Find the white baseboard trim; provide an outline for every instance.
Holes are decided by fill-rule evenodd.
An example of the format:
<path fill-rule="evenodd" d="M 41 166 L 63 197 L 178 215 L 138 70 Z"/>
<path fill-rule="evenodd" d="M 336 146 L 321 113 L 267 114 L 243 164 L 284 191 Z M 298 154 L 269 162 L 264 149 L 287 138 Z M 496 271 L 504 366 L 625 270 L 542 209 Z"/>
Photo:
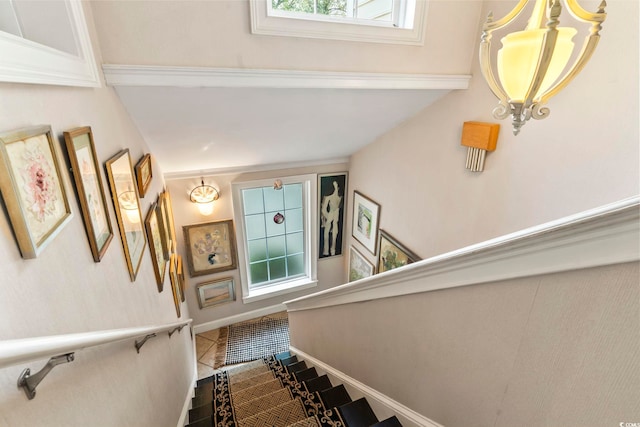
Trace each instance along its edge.
<path fill-rule="evenodd" d="M 306 353 L 292 346 L 290 348 L 291 353 L 298 355 L 307 362 L 307 364 L 318 368 L 324 371 L 328 376 L 337 378 L 335 379 L 347 387 L 355 389 L 365 397 L 372 407 L 377 406 L 383 406 L 389 412 L 397 416 L 403 426 L 408 427 L 444 427 L 443 426 L 427 418 L 385 395 L 338 370 Z"/>
<path fill-rule="evenodd" d="M 193 375 L 192 381 L 187 391 L 181 414 L 178 421 L 177 427 L 185 427 L 188 423 L 188 412 L 191 407 L 191 402 L 195 392 L 195 388 L 197 380 L 197 368 Z M 195 357 L 195 351 L 194 353 L 194 359 Z"/>
<path fill-rule="evenodd" d="M 236 323 L 257 318 L 282 311 L 286 311 L 286 306 L 282 304 L 275 305 L 255 310 L 227 317 L 213 321 L 197 325 L 194 325 L 194 331 L 196 334 L 216 329 Z"/>

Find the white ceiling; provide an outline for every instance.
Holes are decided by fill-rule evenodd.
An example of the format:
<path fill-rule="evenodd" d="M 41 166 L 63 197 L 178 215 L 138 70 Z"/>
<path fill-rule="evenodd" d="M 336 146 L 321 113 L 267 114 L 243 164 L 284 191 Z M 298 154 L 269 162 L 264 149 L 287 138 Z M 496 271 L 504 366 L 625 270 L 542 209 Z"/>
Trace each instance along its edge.
<path fill-rule="evenodd" d="M 355 152 L 426 107 L 455 87 L 467 86 L 467 76 L 451 76 L 453 81 L 442 82 L 437 76 L 428 76 L 428 83 L 411 81 L 417 76 L 393 75 L 393 81 L 381 84 L 369 74 L 362 80 L 349 75 L 348 84 L 343 80 L 327 84 L 322 75 L 315 74 L 312 80 L 323 84 L 293 82 L 292 78 L 275 84 L 259 78 L 237 83 L 226 81 L 209 84 L 195 83 L 183 77 L 159 83 L 153 77 L 132 79 L 114 78 L 113 73 L 105 68 L 106 81 L 113 85 L 163 171 L 167 177 L 195 176 L 234 170 L 280 167 L 286 164 L 304 164 L 334 160 L 343 161 Z M 391 87 L 407 87 L 398 90 Z"/>

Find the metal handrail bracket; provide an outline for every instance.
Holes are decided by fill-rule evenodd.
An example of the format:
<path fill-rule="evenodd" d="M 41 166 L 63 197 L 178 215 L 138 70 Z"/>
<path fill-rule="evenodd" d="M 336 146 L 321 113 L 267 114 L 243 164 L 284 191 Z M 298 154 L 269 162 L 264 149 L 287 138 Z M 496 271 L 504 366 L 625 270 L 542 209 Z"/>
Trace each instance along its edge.
<path fill-rule="evenodd" d="M 29 400 L 35 399 L 36 389 L 39 384 L 55 366 L 74 361 L 74 353 L 68 353 L 58 356 L 52 357 L 40 371 L 33 375 L 30 374 L 30 369 L 28 368 L 22 372 L 18 380 L 18 386 L 23 388 Z"/>
<path fill-rule="evenodd" d="M 135 343 L 135 347 L 137 351 L 137 353 L 140 353 L 140 349 L 146 342 L 149 339 L 157 336 L 156 333 L 146 335 L 142 340 L 136 340 Z"/>

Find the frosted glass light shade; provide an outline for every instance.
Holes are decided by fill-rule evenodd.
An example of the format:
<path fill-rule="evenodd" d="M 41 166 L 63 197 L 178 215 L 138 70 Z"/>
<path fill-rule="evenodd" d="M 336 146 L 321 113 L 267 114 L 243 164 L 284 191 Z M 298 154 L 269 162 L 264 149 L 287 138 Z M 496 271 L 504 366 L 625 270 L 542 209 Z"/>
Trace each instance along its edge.
<path fill-rule="evenodd" d="M 535 76 L 536 68 L 541 52 L 546 29 L 532 29 L 511 33 L 501 39 L 503 47 L 498 51 L 497 58 L 498 75 L 503 87 L 511 102 L 524 102 L 529 88 Z M 552 86 L 564 70 L 571 56 L 574 46 L 572 39 L 577 32 L 575 28 L 563 27 L 557 29 L 559 33 L 549 66 L 540 88 L 533 98 L 535 100 Z"/>
<path fill-rule="evenodd" d="M 200 211 L 201 215 L 206 216 L 210 215 L 213 213 L 214 207 L 214 203 L 212 200 L 211 202 L 205 203 L 197 203 L 198 210 Z"/>

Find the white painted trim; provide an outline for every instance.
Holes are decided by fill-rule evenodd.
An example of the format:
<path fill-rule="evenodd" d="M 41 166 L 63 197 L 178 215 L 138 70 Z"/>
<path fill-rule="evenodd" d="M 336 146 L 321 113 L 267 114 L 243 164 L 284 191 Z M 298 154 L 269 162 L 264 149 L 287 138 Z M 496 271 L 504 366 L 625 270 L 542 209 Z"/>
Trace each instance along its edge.
<path fill-rule="evenodd" d="M 182 67 L 122 65 L 104 64 L 102 67 L 107 85 L 115 86 L 142 86 L 188 87 L 281 88 L 348 89 L 390 89 L 421 90 L 436 89 L 440 90 L 467 89 L 471 75 L 388 74 L 384 73 L 323 72 L 317 71 L 277 70 Z"/>
<path fill-rule="evenodd" d="M 69 8 L 69 13 L 76 44 L 80 53 L 78 57 L 22 38 L 6 32 L 0 32 L 0 82 L 11 82 L 71 86 L 100 87 L 101 85 L 81 0 L 67 0 Z"/>
<path fill-rule="evenodd" d="M 250 173 L 277 170 L 282 171 L 282 170 L 302 168 L 308 167 L 338 164 L 349 163 L 350 157 L 341 157 L 332 159 L 295 162 L 271 164 L 248 166 L 208 169 L 204 170 L 164 173 L 165 180 L 171 180 L 195 178 L 199 179 L 204 176 L 208 177 L 222 175 Z"/>
<path fill-rule="evenodd" d="M 326 22 L 332 18 L 326 18 L 321 21 L 312 18 L 303 19 L 270 15 L 268 11 L 268 7 L 265 0 L 250 0 L 251 30 L 252 34 L 272 36 L 300 37 L 317 39 L 334 40 L 420 46 L 424 44 L 425 27 L 428 4 L 426 0 L 420 0 L 416 2 L 413 29 L 407 29 L 373 24 L 369 25 L 341 22 Z"/>
<path fill-rule="evenodd" d="M 441 427 L 443 426 L 418 413 L 385 395 L 329 365 L 295 347 L 290 347 L 291 353 L 298 355 L 307 362 L 307 364 L 318 368 L 324 371 L 330 377 L 336 378 L 337 383 L 341 383 L 348 387 L 355 389 L 364 396 L 375 411 L 375 406 L 382 406 L 386 408 L 388 412 L 392 413 L 397 416 L 403 426 L 408 427 Z"/>
<path fill-rule="evenodd" d="M 221 327 L 257 318 L 284 311 L 286 311 L 284 304 L 277 304 L 272 306 L 262 308 L 215 320 L 210 322 L 194 325 L 194 333 L 197 334 L 220 328 Z"/>
<path fill-rule="evenodd" d="M 317 280 L 310 280 L 307 278 L 296 280 L 290 282 L 286 282 L 273 286 L 267 287 L 252 291 L 250 295 L 246 294 L 242 299 L 244 304 L 252 303 L 258 301 L 292 293 L 312 288 L 317 286 Z"/>
<path fill-rule="evenodd" d="M 183 427 L 189 424 L 188 415 L 190 408 L 191 410 L 192 399 L 195 395 L 195 388 L 197 381 L 197 367 L 192 378 L 191 384 L 188 389 L 185 398 L 185 400 L 181 414 L 178 420 L 177 427 Z M 194 360 L 195 358 L 195 344 L 194 345 Z M 195 343 L 195 340 L 196 339 L 191 340 Z"/>
<path fill-rule="evenodd" d="M 192 319 L 182 321 L 169 324 L 127 328 L 50 336 L 19 339 L 0 341 L 0 368 L 6 367 L 77 351 L 90 347 L 136 338 L 143 337 L 148 334 L 166 332 L 180 326 L 191 325 Z"/>
<path fill-rule="evenodd" d="M 288 311 L 305 310 L 469 285 L 614 264 L 640 260 L 640 195 L 573 215 L 414 263 L 400 269 L 386 272 L 313 294 L 285 302 Z"/>

